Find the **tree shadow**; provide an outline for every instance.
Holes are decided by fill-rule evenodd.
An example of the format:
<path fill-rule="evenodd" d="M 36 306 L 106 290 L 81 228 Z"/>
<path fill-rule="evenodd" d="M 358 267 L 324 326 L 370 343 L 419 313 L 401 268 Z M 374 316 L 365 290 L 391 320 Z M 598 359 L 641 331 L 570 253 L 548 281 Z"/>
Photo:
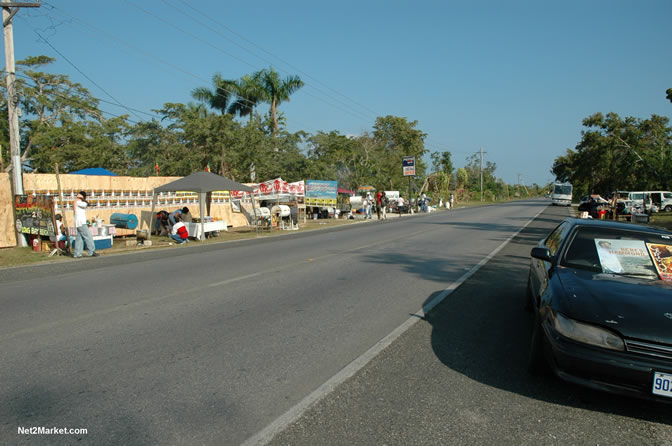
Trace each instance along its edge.
<path fill-rule="evenodd" d="M 602 393 L 567 383 L 553 376 L 536 377 L 527 373 L 526 364 L 532 324 L 530 316 L 524 309 L 529 257 L 523 254 L 528 247 L 512 246 L 493 259 L 442 302 L 432 309 L 424 318 L 432 326 L 431 343 L 434 353 L 441 362 L 452 369 L 484 384 L 531 398 L 555 404 L 618 415 L 665 424 L 671 424 L 668 405 Z M 530 239 L 538 239 L 539 232 L 548 231 L 548 224 L 544 230 L 534 227 L 526 229 L 512 243 L 527 246 Z M 429 303 L 444 291 L 437 291 L 428 297 L 425 302 Z"/>

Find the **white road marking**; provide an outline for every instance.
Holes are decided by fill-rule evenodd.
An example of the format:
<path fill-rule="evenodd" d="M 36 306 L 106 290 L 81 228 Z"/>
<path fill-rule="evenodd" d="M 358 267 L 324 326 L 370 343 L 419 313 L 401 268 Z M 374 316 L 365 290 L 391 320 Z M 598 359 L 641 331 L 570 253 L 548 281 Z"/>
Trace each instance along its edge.
<path fill-rule="evenodd" d="M 493 251 L 430 301 L 403 323 L 361 355 L 346 366 L 311 393 L 263 429 L 242 443 L 242 446 L 255 446 L 267 444 L 279 433 L 292 423 L 297 420 L 312 406 L 324 398 L 338 386 L 354 375 L 363 368 L 379 354 L 441 302 L 487 263 L 545 210 L 545 206 L 523 226 L 509 237 Z"/>

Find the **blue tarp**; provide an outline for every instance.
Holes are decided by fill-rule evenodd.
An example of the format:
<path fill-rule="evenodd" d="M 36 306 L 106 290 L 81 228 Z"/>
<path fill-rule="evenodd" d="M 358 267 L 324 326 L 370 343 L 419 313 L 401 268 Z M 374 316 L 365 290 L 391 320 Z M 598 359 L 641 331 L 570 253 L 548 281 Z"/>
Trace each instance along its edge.
<path fill-rule="evenodd" d="M 88 168 L 73 172 L 69 172 L 72 174 L 90 175 L 107 176 L 117 176 L 116 174 L 106 169 L 102 168 Z"/>

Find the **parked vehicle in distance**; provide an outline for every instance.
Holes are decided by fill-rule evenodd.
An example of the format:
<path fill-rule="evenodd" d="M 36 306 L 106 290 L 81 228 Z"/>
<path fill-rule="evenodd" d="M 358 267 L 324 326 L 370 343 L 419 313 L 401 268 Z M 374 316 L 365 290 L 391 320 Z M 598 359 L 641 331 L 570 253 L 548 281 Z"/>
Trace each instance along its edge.
<path fill-rule="evenodd" d="M 533 374 L 550 369 L 560 379 L 599 390 L 672 403 L 672 232 L 646 226 L 600 220 L 566 219 L 532 250 L 527 294 L 528 306 L 534 313 L 534 321 L 529 353 L 528 368 Z"/>
<path fill-rule="evenodd" d="M 613 212 L 610 208 L 608 201 L 597 194 L 585 195 L 581 199 L 578 206 L 578 212 L 588 212 L 591 218 L 600 218 L 601 210 L 604 217 L 602 218 L 611 218 Z"/>
<path fill-rule="evenodd" d="M 661 207 L 653 203 L 650 193 L 645 191 L 615 191 L 618 203 L 623 202 L 627 213 L 647 213 L 658 212 Z"/>
<path fill-rule="evenodd" d="M 573 188 L 570 183 L 557 183 L 557 182 L 553 184 L 553 190 L 551 194 L 552 205 L 562 205 L 569 206 L 571 205 Z"/>
<path fill-rule="evenodd" d="M 672 212 L 672 192 L 666 191 L 644 191 L 640 192 L 631 192 L 632 196 L 638 198 L 633 198 L 633 200 L 639 198 L 640 194 L 643 194 L 643 197 L 647 198 L 649 204 L 655 212 L 662 211 L 668 212 Z"/>

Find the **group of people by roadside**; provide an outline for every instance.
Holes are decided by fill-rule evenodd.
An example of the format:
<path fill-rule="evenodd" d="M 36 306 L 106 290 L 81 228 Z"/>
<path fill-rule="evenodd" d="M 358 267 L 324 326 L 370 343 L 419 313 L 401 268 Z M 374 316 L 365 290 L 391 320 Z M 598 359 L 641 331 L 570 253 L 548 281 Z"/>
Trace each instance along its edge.
<path fill-rule="evenodd" d="M 191 215 L 188 208 L 184 207 L 185 208 L 178 209 L 170 213 L 164 210 L 159 211 L 156 215 L 153 233 L 156 235 L 167 235 L 178 244 L 180 244 L 188 242 L 189 234 L 185 222 L 191 222 Z"/>
<path fill-rule="evenodd" d="M 73 257 L 76 258 L 82 258 L 85 247 L 89 257 L 97 257 L 100 255 L 96 251 L 94 241 L 88 226 L 86 215 L 86 208 L 88 207 L 87 194 L 85 191 L 80 191 L 77 196 L 73 204 L 76 234 Z M 171 213 L 162 210 L 157 213 L 154 229 L 155 235 L 165 234 L 179 244 L 187 242 L 189 236 L 187 228 L 183 221 L 191 221 L 191 216 L 187 207 L 175 210 Z M 63 219 L 61 214 L 56 214 L 55 218 L 56 222 L 56 235 L 55 240 L 59 247 L 65 247 L 64 243 L 67 239 L 65 231 L 63 227 Z"/>
<path fill-rule="evenodd" d="M 365 219 L 371 219 L 373 211 L 377 212 L 378 219 L 386 219 L 388 210 L 400 214 L 404 213 L 423 212 L 428 212 L 432 209 L 429 209 L 431 200 L 424 192 L 418 195 L 417 199 L 408 201 L 400 195 L 390 200 L 387 196 L 385 191 L 381 191 L 376 194 L 375 199 L 371 192 L 368 192 L 362 201 L 362 206 L 365 211 Z M 450 193 L 450 198 L 446 201 L 445 206 L 450 209 L 454 207 L 454 203 L 455 199 L 454 194 Z M 439 207 L 444 205 L 443 200 L 440 200 Z"/>
<path fill-rule="evenodd" d="M 389 205 L 389 201 L 386 195 L 385 190 L 377 193 L 375 199 L 369 191 L 362 202 L 365 212 L 365 219 L 372 219 L 372 212 L 374 208 L 377 215 L 378 220 L 386 219 L 387 208 Z"/>

